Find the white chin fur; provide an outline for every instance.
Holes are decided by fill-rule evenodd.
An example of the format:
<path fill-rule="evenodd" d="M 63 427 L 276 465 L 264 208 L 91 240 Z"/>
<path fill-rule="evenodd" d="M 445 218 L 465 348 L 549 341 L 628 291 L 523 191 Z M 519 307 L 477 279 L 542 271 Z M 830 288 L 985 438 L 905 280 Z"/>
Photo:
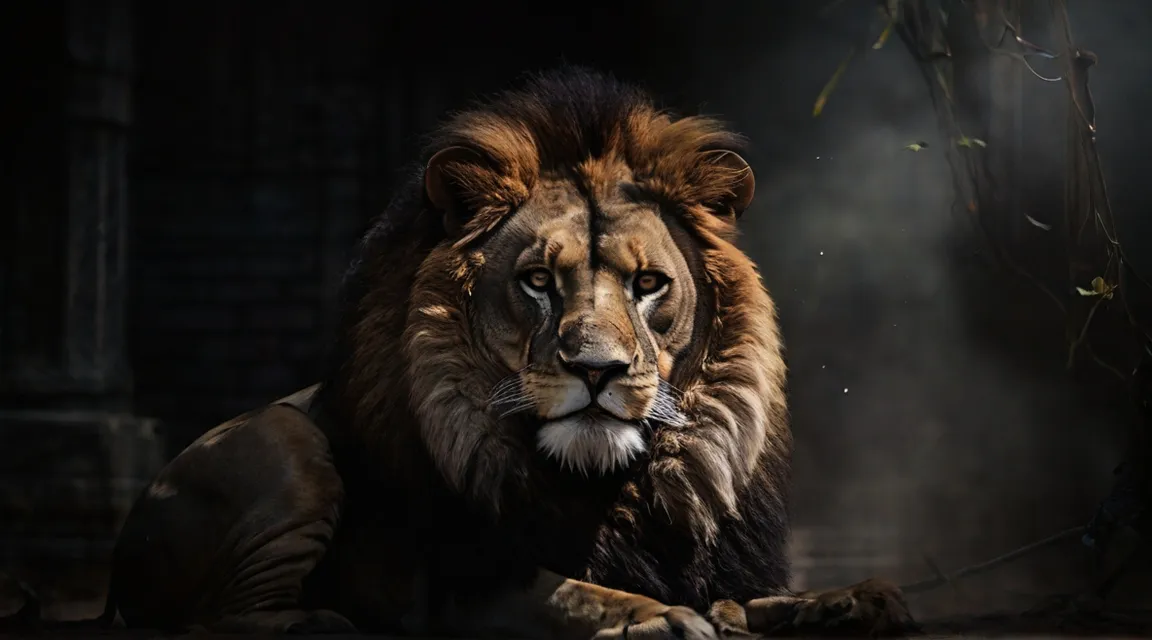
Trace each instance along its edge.
<path fill-rule="evenodd" d="M 587 475 L 591 470 L 602 475 L 625 466 L 634 458 L 646 450 L 642 432 L 638 426 L 604 416 L 576 415 L 545 423 L 536 436 L 538 449 L 565 467 Z"/>

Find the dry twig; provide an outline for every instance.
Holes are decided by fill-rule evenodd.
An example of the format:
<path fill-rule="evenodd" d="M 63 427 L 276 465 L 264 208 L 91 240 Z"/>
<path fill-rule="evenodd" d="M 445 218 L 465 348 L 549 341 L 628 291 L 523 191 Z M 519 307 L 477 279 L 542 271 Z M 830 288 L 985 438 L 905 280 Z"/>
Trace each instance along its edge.
<path fill-rule="evenodd" d="M 1077 539 L 1083 535 L 1084 529 L 1081 525 L 1054 534 L 987 561 L 966 567 L 950 574 L 943 575 L 939 574 L 935 577 L 900 587 L 905 594 L 923 593 L 947 584 L 953 584 L 958 580 L 987 571 L 1017 559 L 1038 550 L 1066 540 Z"/>

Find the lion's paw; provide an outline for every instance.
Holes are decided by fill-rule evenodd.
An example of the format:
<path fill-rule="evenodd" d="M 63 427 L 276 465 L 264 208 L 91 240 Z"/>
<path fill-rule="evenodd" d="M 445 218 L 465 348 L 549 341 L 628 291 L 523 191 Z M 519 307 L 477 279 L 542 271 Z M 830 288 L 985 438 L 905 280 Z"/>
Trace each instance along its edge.
<path fill-rule="evenodd" d="M 717 640 L 716 631 L 707 619 L 689 607 L 675 606 L 656 609 L 639 616 L 637 620 L 622 627 L 603 631 L 596 635 L 595 639 L 624 638 L 631 640 L 670 640 L 674 639 L 693 640 Z"/>
<path fill-rule="evenodd" d="M 749 631 L 747 617 L 744 607 L 732 600 L 721 600 L 713 603 L 709 611 L 707 617 L 719 636 L 726 638 L 754 638 L 759 637 Z"/>
<path fill-rule="evenodd" d="M 880 636 L 903 635 L 917 630 L 918 626 L 910 614 L 902 592 L 898 587 L 885 581 L 872 579 L 841 589 L 805 594 L 792 598 L 780 597 L 755 600 L 745 605 L 748 617 L 758 619 L 772 628 L 753 630 L 773 633 L 796 632 L 811 634 L 837 635 L 842 634 Z M 781 620 L 779 615 L 787 611 L 787 619 Z"/>

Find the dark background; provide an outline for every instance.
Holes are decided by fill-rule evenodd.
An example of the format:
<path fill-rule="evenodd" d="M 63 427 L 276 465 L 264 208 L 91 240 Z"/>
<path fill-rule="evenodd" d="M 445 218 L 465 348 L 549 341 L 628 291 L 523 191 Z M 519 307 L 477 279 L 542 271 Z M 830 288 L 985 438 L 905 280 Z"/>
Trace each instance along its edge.
<path fill-rule="evenodd" d="M 46 586 L 103 558 L 118 517 L 158 466 L 211 426 L 316 381 L 334 323 L 336 290 L 355 237 L 386 201 L 426 132 L 448 111 L 561 61 L 589 65 L 647 86 L 670 108 L 721 115 L 754 141 L 749 157 L 758 177 L 757 201 L 745 217 L 744 241 L 780 306 L 790 366 L 796 452 L 797 575 L 801 582 L 842 582 L 880 573 L 907 580 L 928 573 L 925 552 L 948 571 L 1084 521 L 1108 488 L 1130 411 L 1119 387 L 1067 375 L 1062 321 L 1037 292 L 950 250 L 966 229 L 951 213 L 951 184 L 927 90 L 907 51 L 895 40 L 852 64 L 820 119 L 811 117 L 813 101 L 845 53 L 876 17 L 868 2 L 852 1 L 824 17 L 816 0 L 723 2 L 637 0 L 615 4 L 527 3 L 49 1 L 4 4 L 5 65 L 0 240 L 0 552 L 11 571 Z M 1100 142 L 1120 231 L 1138 268 L 1151 269 L 1147 178 L 1152 100 L 1152 3 L 1141 0 L 1072 1 L 1073 36 L 1102 59 L 1093 82 Z M 975 584 L 973 590 L 1042 592 L 1080 569 L 1082 551 L 1073 543 Z M 1034 83 L 1026 136 L 1038 144 L 1063 134 L 1064 86 Z M 1059 203 L 1060 174 L 1032 177 L 1049 186 Z M 912 140 L 930 141 L 930 151 L 915 154 L 901 149 Z"/>

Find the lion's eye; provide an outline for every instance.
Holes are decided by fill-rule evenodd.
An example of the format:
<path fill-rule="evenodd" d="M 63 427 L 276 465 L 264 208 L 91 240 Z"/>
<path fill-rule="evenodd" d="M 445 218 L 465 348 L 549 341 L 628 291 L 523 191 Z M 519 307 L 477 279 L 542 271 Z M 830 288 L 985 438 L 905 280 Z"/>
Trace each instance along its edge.
<path fill-rule="evenodd" d="M 553 280 L 553 276 L 548 270 L 541 268 L 537 268 L 528 271 L 522 275 L 522 281 L 529 287 L 534 290 L 541 292 L 545 292 L 551 287 Z"/>
<path fill-rule="evenodd" d="M 661 290 L 670 281 L 669 277 L 661 273 L 655 272 L 641 272 L 635 276 L 633 284 L 634 291 L 637 298 L 654 294 Z"/>

